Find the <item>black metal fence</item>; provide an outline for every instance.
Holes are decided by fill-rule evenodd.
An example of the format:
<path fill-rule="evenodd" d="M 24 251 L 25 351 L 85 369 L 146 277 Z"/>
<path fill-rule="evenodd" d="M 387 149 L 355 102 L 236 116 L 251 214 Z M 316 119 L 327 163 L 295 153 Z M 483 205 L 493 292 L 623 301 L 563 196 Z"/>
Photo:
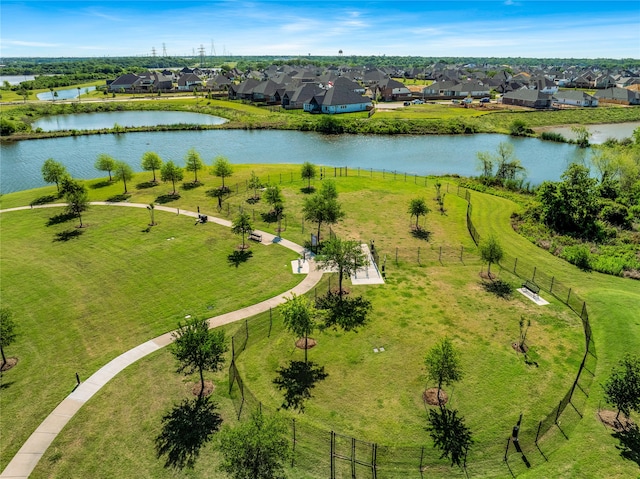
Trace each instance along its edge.
<path fill-rule="evenodd" d="M 451 477 L 470 477 L 477 468 L 485 476 L 505 477 L 508 473 L 515 475 L 546 457 L 543 449 L 546 439 L 554 428 L 567 438 L 560 421 L 572 415 L 581 419 L 580 407 L 586 400 L 593 377 L 596 355 L 586 303 L 573 290 L 551 275 L 515 257 L 504 257 L 500 263 L 501 267 L 525 281 L 530 281 L 570 308 L 581 320 L 585 337 L 585 351 L 574 381 L 555 407 L 541 420 L 520 417 L 517 436 L 513 437 L 513 431 L 505 431 L 503 436 L 483 442 L 483 451 L 472 449 L 464 469 L 451 468 L 431 445 L 401 446 L 385 446 L 345 436 L 302 422 L 291 419 L 291 439 L 294 453 L 291 465 L 302 464 L 310 474 L 315 470 L 320 477 L 329 474 L 330 478 L 421 478 L 433 475 Z M 244 383 L 236 364 L 237 357 L 253 343 L 270 337 L 274 323 L 274 317 L 280 313 L 276 310 L 258 319 L 244 322 L 232 339 L 232 360 L 229 369 L 229 393 L 234 403 L 238 419 L 246 418 L 255 408 L 265 408 Z M 466 224 L 475 244 L 480 244 L 481 238 L 473 222 L 472 214 L 471 191 L 457 187 L 456 194 L 467 201 Z M 454 253 L 462 261 L 468 252 L 463 247 Z M 337 176 L 349 174 L 348 170 L 335 168 L 333 173 Z M 437 254 L 442 263 L 442 249 L 436 249 L 431 255 Z M 402 179 L 418 181 L 417 177 L 399 175 Z M 518 457 L 518 461 L 509 461 L 515 453 Z M 392 175 L 398 180 L 398 172 Z"/>

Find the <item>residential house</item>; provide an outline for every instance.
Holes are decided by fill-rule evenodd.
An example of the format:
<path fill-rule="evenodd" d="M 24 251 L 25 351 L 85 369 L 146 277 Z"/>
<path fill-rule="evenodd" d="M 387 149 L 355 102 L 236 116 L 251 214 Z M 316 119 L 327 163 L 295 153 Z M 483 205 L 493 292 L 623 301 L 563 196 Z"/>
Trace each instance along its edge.
<path fill-rule="evenodd" d="M 580 107 L 594 107 L 598 106 L 598 99 L 582 91 L 576 90 L 563 90 L 553 94 L 553 103 L 560 105 L 568 105 Z"/>
<path fill-rule="evenodd" d="M 412 99 L 412 93 L 404 84 L 396 80 L 388 78 L 373 86 L 374 98 L 380 97 L 383 101 L 404 101 Z"/>
<path fill-rule="evenodd" d="M 336 88 L 334 87 L 314 95 L 309 102 L 304 104 L 304 111 L 315 113 L 322 113 L 333 114 L 365 111 L 372 107 L 371 100 L 346 88 Z"/>
<path fill-rule="evenodd" d="M 624 88 L 611 87 L 603 90 L 599 90 L 595 93 L 595 97 L 602 102 L 630 105 L 640 105 L 640 92 Z"/>
<path fill-rule="evenodd" d="M 202 79 L 194 73 L 188 73 L 181 75 L 178 79 L 178 90 L 183 91 L 192 91 L 197 88 L 200 89 L 204 83 Z"/>
<path fill-rule="evenodd" d="M 524 89 L 505 93 L 502 98 L 502 103 L 506 105 L 524 106 L 525 107 L 540 109 L 550 108 L 552 103 L 552 95 L 536 90 Z"/>
<path fill-rule="evenodd" d="M 257 79 L 250 78 L 246 80 L 237 85 L 233 84 L 229 86 L 228 94 L 230 99 L 251 100 L 252 98 L 253 88 L 260 83 Z"/>

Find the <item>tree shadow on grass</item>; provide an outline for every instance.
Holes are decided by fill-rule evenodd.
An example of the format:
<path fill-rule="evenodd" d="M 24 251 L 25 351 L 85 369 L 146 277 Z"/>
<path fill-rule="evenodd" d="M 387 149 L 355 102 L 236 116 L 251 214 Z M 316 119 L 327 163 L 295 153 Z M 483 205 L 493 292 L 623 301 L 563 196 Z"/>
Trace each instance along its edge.
<path fill-rule="evenodd" d="M 615 447 L 620 451 L 620 455 L 625 459 L 633 461 L 640 466 L 640 430 L 637 424 L 632 424 L 627 427 L 629 428 L 618 431 L 611 435 L 620 441 L 620 445 Z"/>
<path fill-rule="evenodd" d="M 316 190 L 317 189 L 313 186 L 307 186 L 300 189 L 301 193 L 306 194 L 311 194 L 315 192 Z"/>
<path fill-rule="evenodd" d="M 71 229 L 56 233 L 53 242 L 64 242 L 80 237 L 84 232 L 84 230 L 77 228 L 75 229 Z"/>
<path fill-rule="evenodd" d="M 162 418 L 162 432 L 156 437 L 155 442 L 157 458 L 167 455 L 164 467 L 177 469 L 192 468 L 199 455 L 200 449 L 211 440 L 213 434 L 219 430 L 223 419 L 216 410 L 218 406 L 208 396 L 185 400 L 176 406 Z"/>
<path fill-rule="evenodd" d="M 324 372 L 324 366 L 319 366 L 312 362 L 296 361 L 290 361 L 289 365 L 276 370 L 278 375 L 273 381 L 280 391 L 284 390 L 284 401 L 281 407 L 285 409 L 294 409 L 300 412 L 304 412 L 304 402 L 311 397 L 311 390 L 315 387 L 316 383 L 327 378 L 328 374 Z"/>
<path fill-rule="evenodd" d="M 50 217 L 46 224 L 46 226 L 51 226 L 64 223 L 76 218 L 75 214 L 65 212 L 54 216 Z"/>
<path fill-rule="evenodd" d="M 412 236 L 417 239 L 426 240 L 424 241 L 429 241 L 432 233 L 429 231 L 421 228 L 415 229 L 414 227 L 411 232 Z"/>
<path fill-rule="evenodd" d="M 264 222 L 269 223 L 273 223 L 277 222 L 278 218 L 278 216 L 276 212 L 272 210 L 266 213 L 261 213 L 261 217 Z"/>
<path fill-rule="evenodd" d="M 108 202 L 112 202 L 114 203 L 119 202 L 123 202 L 127 201 L 130 197 L 132 195 L 126 194 L 117 194 L 119 195 L 114 195 L 105 200 Z"/>
<path fill-rule="evenodd" d="M 191 190 L 200 187 L 204 185 L 205 184 L 199 181 L 198 181 L 196 182 L 185 182 L 182 184 L 182 188 L 185 190 Z"/>
<path fill-rule="evenodd" d="M 240 264 L 245 262 L 253 256 L 253 252 L 246 250 L 239 250 L 235 251 L 227 257 L 228 262 L 230 266 L 234 266 L 238 268 Z"/>
<path fill-rule="evenodd" d="M 149 181 L 147 182 L 138 183 L 136 186 L 136 189 L 146 189 L 154 187 L 158 185 L 158 183 L 157 182 Z"/>
<path fill-rule="evenodd" d="M 46 195 L 33 199 L 30 204 L 31 206 L 40 205 L 44 204 L 51 203 L 57 199 L 58 197 L 54 195 Z"/>
<path fill-rule="evenodd" d="M 90 188 L 94 189 L 98 189 L 110 186 L 113 183 L 107 180 L 103 180 L 105 181 L 100 181 L 92 184 L 91 183 Z"/>
<path fill-rule="evenodd" d="M 156 198 L 154 202 L 160 204 L 164 204 L 180 199 L 180 195 L 178 194 L 164 194 L 166 195 L 161 195 Z"/>

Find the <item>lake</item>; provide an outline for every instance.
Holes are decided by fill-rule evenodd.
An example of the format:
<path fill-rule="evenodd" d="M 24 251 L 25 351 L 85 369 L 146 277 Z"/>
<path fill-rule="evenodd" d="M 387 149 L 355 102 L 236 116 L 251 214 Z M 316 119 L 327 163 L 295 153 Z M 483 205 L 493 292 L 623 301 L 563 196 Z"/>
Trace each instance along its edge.
<path fill-rule="evenodd" d="M 631 138 L 635 129 L 640 127 L 640 122 L 624 122 L 626 123 L 612 124 L 605 124 L 583 125 L 592 135 L 588 141 L 593 144 L 601 144 L 611 137 L 620 140 L 626 138 Z M 568 139 L 575 140 L 576 136 L 570 127 L 554 127 L 550 128 L 545 128 L 542 130 L 561 134 Z"/>
<path fill-rule="evenodd" d="M 33 130 L 39 128 L 45 131 L 76 130 L 87 130 L 113 128 L 115 124 L 125 127 L 135 127 L 180 124 L 191 124 L 214 125 L 225 123 L 226 119 L 219 117 L 200 113 L 173 111 L 123 111 L 121 112 L 108 112 L 84 113 L 48 116 L 35 121 L 32 126 Z"/>
<path fill-rule="evenodd" d="M 145 151 L 156 151 L 164 161 L 173 160 L 182 166 L 188 149 L 195 148 L 210 165 L 216 156 L 223 155 L 236 164 L 259 163 L 281 163 L 300 164 L 307 161 L 317 165 L 336 166 L 404 172 L 421 175 L 458 174 L 464 176 L 478 176 L 476 153 L 482 151 L 495 152 L 500 142 L 508 142 L 514 145 L 516 155 L 527 169 L 527 180 L 536 185 L 545 180 L 557 180 L 571 162 L 585 162 L 590 150 L 579 149 L 574 145 L 494 134 L 404 136 L 328 135 L 296 131 L 207 130 L 199 131 L 139 132 L 133 133 L 81 136 L 24 141 L 0 144 L 0 192 L 5 193 L 44 186 L 41 171 L 42 164 L 49 157 L 61 162 L 74 177 L 88 179 L 107 175 L 93 168 L 98 154 L 106 153 L 131 165 L 135 171 L 141 171 L 140 162 Z"/>

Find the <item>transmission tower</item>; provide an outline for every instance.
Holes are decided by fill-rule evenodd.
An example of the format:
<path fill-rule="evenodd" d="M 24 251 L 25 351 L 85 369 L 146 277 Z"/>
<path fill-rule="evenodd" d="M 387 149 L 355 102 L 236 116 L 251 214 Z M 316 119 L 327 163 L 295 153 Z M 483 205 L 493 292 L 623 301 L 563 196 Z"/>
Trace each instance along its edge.
<path fill-rule="evenodd" d="M 166 57 L 167 56 L 166 45 L 165 43 L 162 44 L 163 50 L 163 57 Z"/>
<path fill-rule="evenodd" d="M 199 49 L 200 59 L 200 68 L 204 68 L 205 50 L 202 44 L 201 44 Z"/>
<path fill-rule="evenodd" d="M 156 51 L 155 47 L 152 47 L 152 55 L 155 59 L 156 57 Z"/>

